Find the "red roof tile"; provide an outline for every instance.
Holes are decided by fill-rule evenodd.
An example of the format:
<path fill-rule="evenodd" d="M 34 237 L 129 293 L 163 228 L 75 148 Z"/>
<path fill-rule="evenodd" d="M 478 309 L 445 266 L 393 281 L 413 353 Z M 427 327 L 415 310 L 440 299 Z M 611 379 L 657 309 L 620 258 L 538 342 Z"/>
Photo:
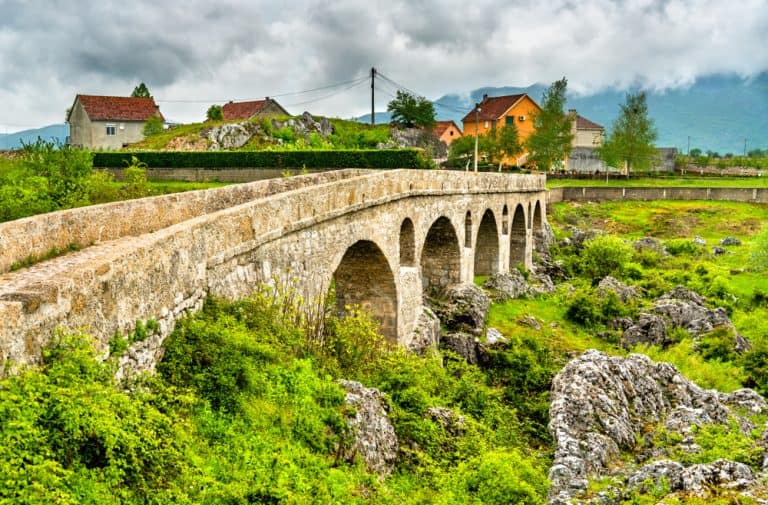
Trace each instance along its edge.
<path fill-rule="evenodd" d="M 433 130 L 434 135 L 439 138 L 446 130 L 452 126 L 456 128 L 457 130 L 461 131 L 455 123 L 454 121 L 451 120 L 447 121 L 437 121 Z"/>
<path fill-rule="evenodd" d="M 282 109 L 278 103 L 271 99 L 262 100 L 239 102 L 229 102 L 222 107 L 223 117 L 224 120 L 240 120 L 247 119 L 259 113 L 271 103 L 274 103 Z"/>
<path fill-rule="evenodd" d="M 164 121 L 164 119 L 152 97 L 123 97 L 107 96 L 77 95 L 76 100 L 79 100 L 91 120 L 139 121 L 145 121 L 151 117 L 157 115 L 160 119 Z"/>
<path fill-rule="evenodd" d="M 497 120 L 510 108 L 527 95 L 525 94 L 517 94 L 495 97 L 486 97 L 480 104 L 480 111 L 477 118 L 481 121 Z M 462 119 L 463 122 L 474 122 L 476 117 L 475 112 L 475 108 Z"/>
<path fill-rule="evenodd" d="M 593 122 L 577 114 L 576 119 L 576 128 L 580 130 L 586 130 L 595 129 L 604 130 L 603 126 Z"/>

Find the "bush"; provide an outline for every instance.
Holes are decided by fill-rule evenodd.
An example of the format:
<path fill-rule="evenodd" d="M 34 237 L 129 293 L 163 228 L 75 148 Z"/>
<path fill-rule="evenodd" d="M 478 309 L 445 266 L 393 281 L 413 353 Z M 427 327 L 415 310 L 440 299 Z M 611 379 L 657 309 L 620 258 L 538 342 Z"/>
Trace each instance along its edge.
<path fill-rule="evenodd" d="M 665 246 L 667 250 L 671 255 L 676 256 L 686 255 L 693 256 L 700 256 L 703 251 L 703 247 L 696 244 L 691 239 L 672 239 L 665 242 Z"/>
<path fill-rule="evenodd" d="M 758 235 L 754 237 L 754 241 L 752 246 L 752 250 L 749 261 L 750 267 L 758 271 L 763 271 L 768 270 L 768 227 L 765 227 Z"/>
<path fill-rule="evenodd" d="M 622 277 L 624 265 L 629 262 L 633 255 L 633 248 L 618 237 L 607 235 L 602 235 L 590 240 L 586 242 L 580 257 L 581 263 L 580 267 L 582 272 L 594 281 L 601 279 L 606 276 L 611 275 L 617 277 Z"/>
<path fill-rule="evenodd" d="M 142 132 L 145 137 L 156 135 L 163 132 L 163 122 L 159 118 L 155 117 L 150 117 L 145 123 Z"/>
<path fill-rule="evenodd" d="M 123 172 L 123 180 L 124 184 L 121 190 L 126 198 L 141 198 L 150 195 L 151 191 L 147 181 L 146 164 L 140 161 L 133 155 L 130 162 Z"/>
<path fill-rule="evenodd" d="M 213 169 L 236 168 L 374 168 L 384 169 L 417 168 L 423 165 L 421 151 L 416 149 L 403 149 L 399 150 L 329 150 L 289 151 L 234 151 L 204 152 L 170 152 L 166 151 L 126 153 L 116 152 L 99 152 L 94 155 L 94 166 L 106 168 L 120 167 L 130 162 L 134 156 L 150 168 L 209 168 Z"/>
<path fill-rule="evenodd" d="M 633 311 L 632 307 L 623 303 L 615 292 L 608 290 L 600 297 L 594 290 L 588 289 L 583 289 L 576 292 L 571 301 L 566 312 L 566 318 L 571 321 L 589 328 L 594 328 L 600 325 L 603 325 L 618 317 L 622 317 L 630 315 Z"/>

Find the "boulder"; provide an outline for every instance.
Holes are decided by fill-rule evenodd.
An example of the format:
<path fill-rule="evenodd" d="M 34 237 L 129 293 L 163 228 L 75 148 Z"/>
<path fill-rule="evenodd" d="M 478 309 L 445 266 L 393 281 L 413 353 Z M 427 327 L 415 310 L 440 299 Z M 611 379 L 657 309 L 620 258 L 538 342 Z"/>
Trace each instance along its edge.
<path fill-rule="evenodd" d="M 441 295 L 440 299 L 431 301 L 434 312 L 449 331 L 460 332 L 467 332 L 477 336 L 482 334 L 488 309 L 490 305 L 490 299 L 480 288 L 473 284 L 455 284 L 447 287 Z"/>
<path fill-rule="evenodd" d="M 425 356 L 433 353 L 437 350 L 440 338 L 441 328 L 440 321 L 433 311 L 427 307 L 423 307 L 422 312 L 417 319 L 412 336 L 406 347 L 411 351 L 421 356 Z"/>
<path fill-rule="evenodd" d="M 523 276 L 516 268 L 507 273 L 499 273 L 491 275 L 483 284 L 483 288 L 489 291 L 492 297 L 495 301 L 504 301 L 524 297 L 531 293 L 531 289 L 526 280 Z"/>
<path fill-rule="evenodd" d="M 261 132 L 260 126 L 255 123 L 246 121 L 241 123 L 223 124 L 212 128 L 208 131 L 206 136 L 210 143 L 209 150 L 222 150 L 237 149 L 247 144 L 254 135 Z"/>
<path fill-rule="evenodd" d="M 617 294 L 621 301 L 626 303 L 627 302 L 639 298 L 640 294 L 638 288 L 633 286 L 629 286 L 611 276 L 607 276 L 598 283 L 598 293 L 603 297 L 607 291 L 611 291 Z"/>
<path fill-rule="evenodd" d="M 554 292 L 556 288 L 550 276 L 546 273 L 537 271 L 531 276 L 530 291 L 533 295 L 542 294 L 550 294 Z"/>
<path fill-rule="evenodd" d="M 671 343 L 668 337 L 668 330 L 666 320 L 661 316 L 653 314 L 641 313 L 637 322 L 632 324 L 625 329 L 622 335 L 620 343 L 625 348 L 629 348 L 637 344 L 645 344 L 665 346 Z M 626 321 L 622 319 L 621 323 L 627 325 Z"/>
<path fill-rule="evenodd" d="M 646 250 L 650 250 L 663 255 L 668 254 L 663 244 L 659 239 L 652 237 L 643 237 L 643 238 L 636 240 L 633 244 L 634 249 L 638 251 Z"/>
<path fill-rule="evenodd" d="M 500 331 L 495 328 L 489 327 L 486 331 L 485 343 L 489 345 L 493 345 L 499 343 L 505 343 L 507 340 Z"/>
<path fill-rule="evenodd" d="M 738 246 L 742 245 L 742 243 L 739 239 L 732 237 L 726 237 L 722 239 L 721 238 L 720 245 L 725 246 Z"/>
<path fill-rule="evenodd" d="M 679 406 L 699 409 L 713 422 L 726 423 L 729 417 L 729 409 L 722 404 L 716 391 L 702 389 L 682 376 L 674 367 L 666 363 L 655 363 L 645 355 L 632 354 L 626 358 L 609 356 L 591 349 L 570 362 L 553 378 L 549 429 L 555 445 L 554 463 L 550 471 L 550 503 L 569 503 L 575 495 L 586 489 L 588 478 L 604 471 L 622 449 L 631 450 L 645 433 L 646 426 L 658 423 Z"/>
<path fill-rule="evenodd" d="M 695 236 L 693 240 L 691 241 L 696 245 L 701 246 L 705 246 L 707 245 L 706 240 L 699 236 Z"/>
<path fill-rule="evenodd" d="M 555 242 L 555 237 L 554 232 L 550 224 L 545 221 L 541 229 L 534 230 L 534 236 L 533 236 L 535 247 L 535 253 L 539 255 L 549 255 L 551 247 Z"/>
<path fill-rule="evenodd" d="M 462 436 L 466 431 L 466 422 L 464 417 L 450 409 L 441 407 L 429 407 L 426 412 L 426 417 L 438 423 L 444 428 L 446 432 L 452 436 Z"/>
<path fill-rule="evenodd" d="M 571 245 L 578 249 L 582 248 L 585 242 L 594 238 L 601 235 L 605 235 L 604 231 L 597 229 L 581 230 L 575 227 L 570 227 L 569 229 L 571 232 Z"/>
<path fill-rule="evenodd" d="M 722 255 L 726 253 L 727 252 L 726 249 L 720 246 L 714 246 L 712 249 L 712 254 L 716 256 Z"/>
<path fill-rule="evenodd" d="M 479 364 L 479 348 L 477 340 L 475 336 L 465 333 L 459 333 L 456 332 L 443 335 L 440 341 L 440 347 L 454 352 L 470 364 Z"/>
<path fill-rule="evenodd" d="M 347 417 L 347 422 L 353 435 L 353 440 L 344 449 L 344 456 L 346 460 L 352 462 L 359 454 L 362 458 L 368 470 L 385 477 L 393 470 L 398 451 L 398 440 L 393 426 L 388 418 L 387 405 L 382 393 L 374 388 L 367 388 L 355 381 L 339 380 L 338 383 L 346 390 L 345 404 L 350 407 L 353 413 Z"/>

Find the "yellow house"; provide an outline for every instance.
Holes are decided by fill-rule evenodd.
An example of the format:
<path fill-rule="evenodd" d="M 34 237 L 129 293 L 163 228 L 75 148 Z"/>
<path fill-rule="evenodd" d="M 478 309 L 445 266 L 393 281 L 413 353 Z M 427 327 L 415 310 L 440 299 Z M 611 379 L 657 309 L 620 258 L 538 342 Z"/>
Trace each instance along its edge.
<path fill-rule="evenodd" d="M 439 140 L 443 141 L 446 145 L 450 145 L 455 139 L 462 136 L 461 130 L 460 130 L 453 120 L 447 121 L 437 121 L 434 128 L 433 133 Z"/>
<path fill-rule="evenodd" d="M 521 143 L 525 141 L 535 129 L 532 120 L 532 114 L 542 111 L 537 103 L 526 94 L 518 94 L 495 97 L 483 96 L 483 100 L 469 113 L 462 119 L 463 125 L 463 136 L 474 136 L 477 132 L 481 135 L 494 128 L 512 124 L 516 126 Z M 501 160 L 506 164 L 512 164 L 519 165 L 525 162 L 528 153 L 524 152 L 514 158 Z"/>

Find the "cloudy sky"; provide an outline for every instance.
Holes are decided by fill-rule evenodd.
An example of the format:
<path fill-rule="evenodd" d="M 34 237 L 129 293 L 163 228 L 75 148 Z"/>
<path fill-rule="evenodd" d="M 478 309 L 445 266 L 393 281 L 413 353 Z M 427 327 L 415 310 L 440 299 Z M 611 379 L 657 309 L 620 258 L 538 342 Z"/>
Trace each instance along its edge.
<path fill-rule="evenodd" d="M 280 2 L 253 0 L 118 1 L 0 0 L 0 134 L 62 121 L 76 94 L 128 95 L 139 81 L 146 82 L 166 117 L 178 121 L 200 121 L 211 103 L 275 96 L 291 113 L 310 112 L 348 118 L 370 110 L 369 86 L 363 78 L 372 66 L 394 81 L 433 99 L 447 93 L 463 93 L 482 86 L 524 86 L 568 76 L 570 89 L 585 95 L 608 87 L 640 86 L 661 89 L 690 85 L 698 76 L 728 72 L 747 77 L 768 70 L 768 0 L 440 0 L 309 0 Z M 376 109 L 385 109 L 392 87 L 382 82 Z M 348 84 L 308 93 L 285 94 L 343 82 Z"/>

